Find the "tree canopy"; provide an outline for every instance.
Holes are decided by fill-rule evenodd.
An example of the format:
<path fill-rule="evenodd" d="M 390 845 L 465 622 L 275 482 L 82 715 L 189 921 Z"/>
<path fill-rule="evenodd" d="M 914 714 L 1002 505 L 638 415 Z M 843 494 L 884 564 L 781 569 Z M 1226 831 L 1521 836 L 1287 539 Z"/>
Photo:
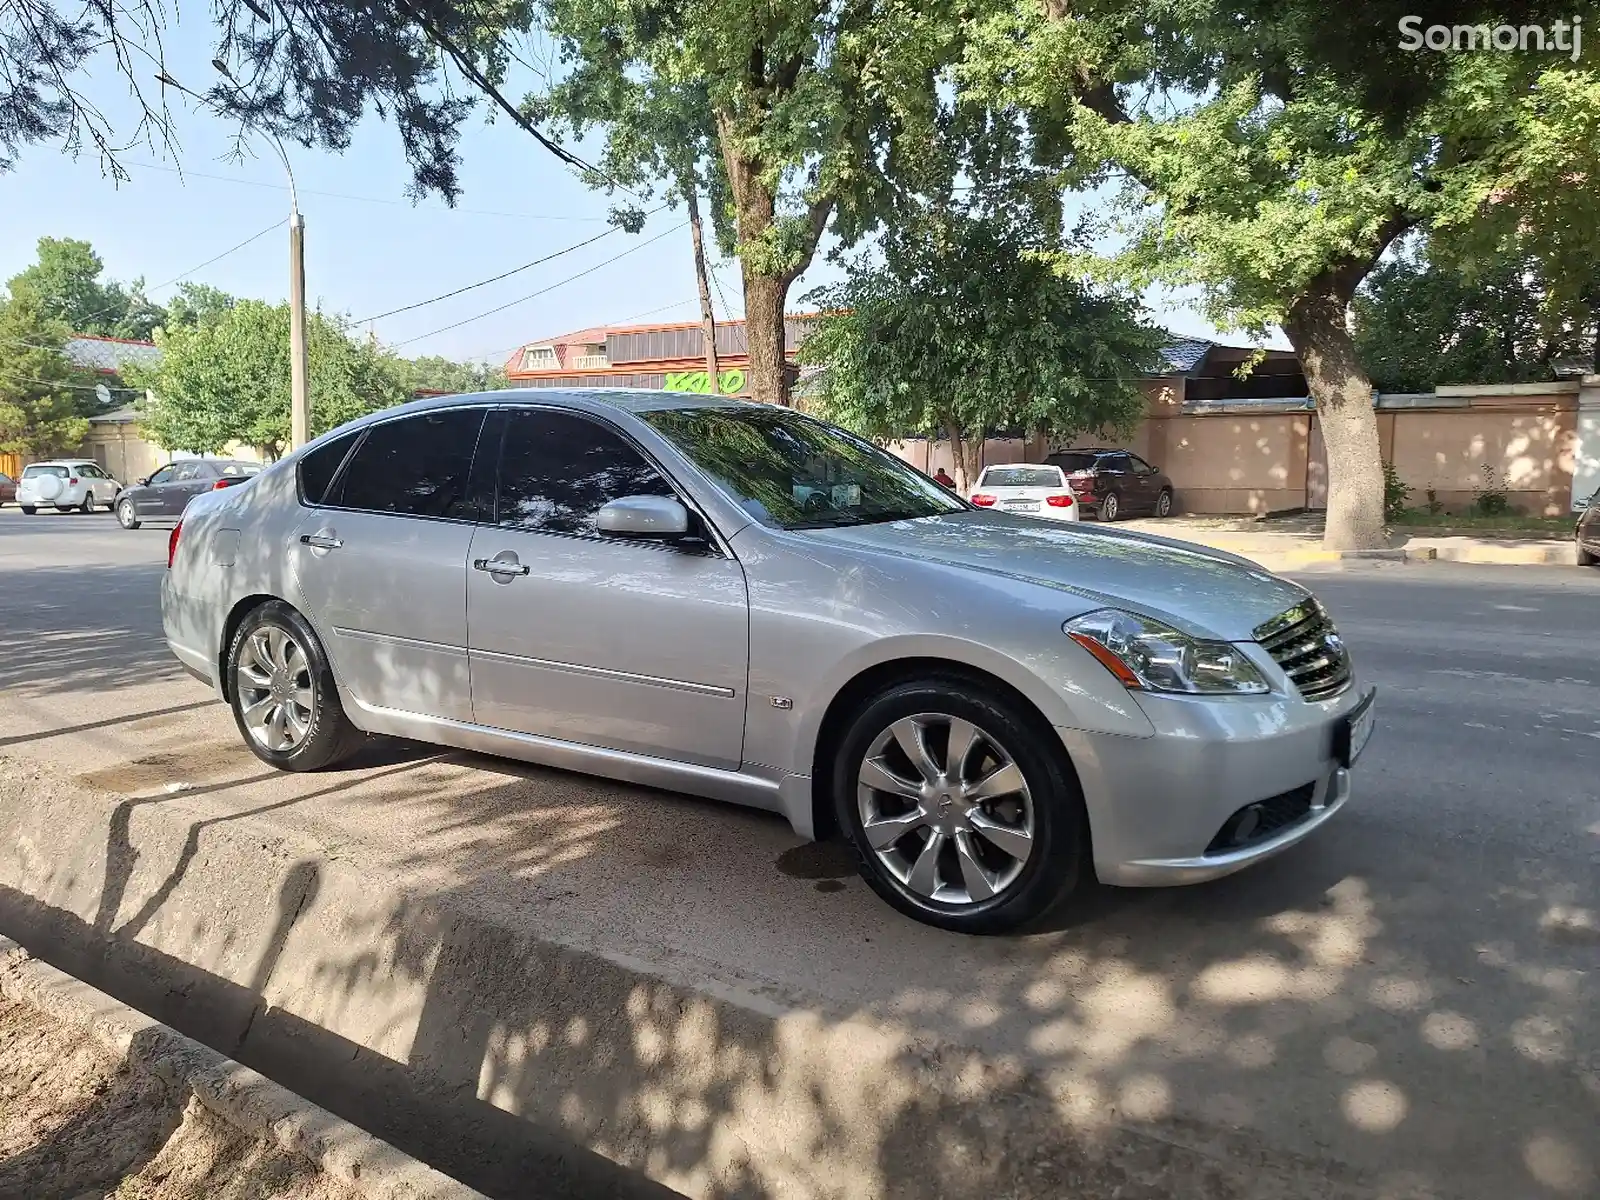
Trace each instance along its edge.
<path fill-rule="evenodd" d="M 162 331 L 158 336 L 162 359 L 153 367 L 129 370 L 130 382 L 151 392 L 142 424 L 151 437 L 166 449 L 216 453 L 233 441 L 256 447 L 272 459 L 280 455 L 289 441 L 290 398 L 289 307 L 243 299 L 213 320 Z M 369 340 L 352 338 L 341 323 L 318 312 L 307 319 L 307 336 L 313 436 L 362 415 L 410 398 L 380 346 Z"/>
<path fill-rule="evenodd" d="M 42 312 L 34 296 L 26 292 L 0 301 L 0 451 L 17 454 L 25 459 L 50 457 L 74 449 L 88 433 L 87 415 L 93 395 L 94 378 L 72 366 L 60 350 L 72 332 L 65 323 Z"/>
<path fill-rule="evenodd" d="M 999 430 L 1066 440 L 1084 432 L 1128 428 L 1145 412 L 1139 375 L 1156 367 L 1165 334 L 1141 321 L 1137 303 L 1113 291 L 1095 290 L 1055 267 L 1043 234 L 1014 218 L 929 212 L 885 237 L 882 265 L 860 265 L 842 285 L 813 294 L 828 313 L 802 347 L 802 361 L 819 364 L 817 407 L 824 415 L 866 436 L 889 439 L 924 433 L 948 436 L 956 456 L 958 482 L 967 485 L 976 462 L 974 443 Z"/>
<path fill-rule="evenodd" d="M 40 237 L 35 262 L 7 281 L 11 296 L 29 299 L 47 319 L 62 321 L 71 332 L 145 340 L 166 318 L 166 311 L 143 296 L 143 279 L 124 285 L 114 280 L 102 279 L 105 264 L 87 241 L 67 238 Z"/>

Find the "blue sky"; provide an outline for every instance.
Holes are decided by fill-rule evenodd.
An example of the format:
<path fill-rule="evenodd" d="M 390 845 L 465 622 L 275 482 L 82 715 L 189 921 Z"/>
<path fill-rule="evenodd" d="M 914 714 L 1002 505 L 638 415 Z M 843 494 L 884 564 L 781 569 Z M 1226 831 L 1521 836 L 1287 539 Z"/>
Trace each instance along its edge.
<path fill-rule="evenodd" d="M 586 188 L 546 151 L 509 123 L 470 118 L 461 147 L 463 195 L 453 211 L 434 198 L 415 205 L 405 195 L 409 175 L 395 130 L 372 117 L 363 123 L 343 155 L 288 146 L 306 224 L 307 290 L 314 304 L 358 320 L 459 288 L 604 232 L 609 198 Z M 119 184 L 105 174 L 92 151 L 71 159 L 53 144 L 25 147 L 14 171 L 0 175 L 0 280 L 28 265 L 39 236 L 74 237 L 91 241 L 113 278 L 158 284 L 184 273 L 286 217 L 289 204 L 283 169 L 268 144 L 258 142 L 254 159 L 230 161 L 231 128 L 169 92 L 179 143 L 176 159 L 159 146 L 136 144 L 120 156 L 132 179 Z M 658 212 L 638 236 L 615 231 L 584 248 L 461 296 L 370 323 L 379 338 L 407 353 L 502 361 L 520 344 L 585 326 L 634 320 L 694 320 L 698 315 L 689 236 L 681 209 Z M 287 228 L 283 225 L 188 277 L 239 295 L 281 301 L 287 291 Z M 213 82 L 211 29 L 198 15 L 168 31 L 165 60 L 170 74 L 198 92 Z M 86 89 L 125 135 L 134 118 L 126 87 L 104 55 L 93 64 Z M 1153 313 L 1175 332 L 1210 336 L 1210 326 L 1189 310 L 1151 296 Z M 737 264 L 727 260 L 717 265 L 727 313 L 742 315 Z M 820 258 L 791 291 L 791 303 L 837 273 Z M 480 319 L 466 320 L 553 284 L 552 291 Z M 165 302 L 175 289 L 153 290 L 151 298 Z M 596 267 L 570 284 L 559 281 Z"/>

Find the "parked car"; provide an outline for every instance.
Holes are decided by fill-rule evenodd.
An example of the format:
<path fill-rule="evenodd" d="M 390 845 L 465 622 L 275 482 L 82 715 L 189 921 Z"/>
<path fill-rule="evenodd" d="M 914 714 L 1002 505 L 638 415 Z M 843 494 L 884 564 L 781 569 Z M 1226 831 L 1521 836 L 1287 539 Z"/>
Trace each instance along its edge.
<path fill-rule="evenodd" d="M 1124 516 L 1148 514 L 1164 518 L 1173 511 L 1175 492 L 1169 477 L 1139 457 L 1125 450 L 1098 448 L 1059 451 L 1046 456 L 1045 463 L 1061 467 L 1084 513 L 1109 522 Z"/>
<path fill-rule="evenodd" d="M 1574 535 L 1577 548 L 1577 563 L 1581 566 L 1593 566 L 1600 562 L 1600 488 L 1588 500 L 1576 526 Z"/>
<path fill-rule="evenodd" d="M 94 462 L 72 459 L 26 464 L 17 486 L 16 499 L 24 514 L 34 515 L 40 507 L 50 505 L 63 512 L 76 509 L 89 514 L 97 504 L 109 508 L 122 485 Z"/>
<path fill-rule="evenodd" d="M 16 482 L 6 473 L 0 471 L 0 507 L 9 502 L 15 502 L 17 491 Z"/>
<path fill-rule="evenodd" d="M 1005 464 L 986 466 L 968 496 L 972 504 L 979 507 L 1061 521 L 1078 521 L 1080 508 L 1061 468 L 1051 464 Z"/>
<path fill-rule="evenodd" d="M 171 463 L 123 490 L 116 499 L 115 510 L 119 524 L 125 529 L 138 529 L 144 520 L 177 519 L 194 495 L 244 483 L 259 473 L 262 464 L 248 461 L 216 459 L 194 459 Z"/>
<path fill-rule="evenodd" d="M 161 601 L 171 652 L 230 704 L 243 741 L 264 762 L 292 772 L 326 767 L 346 757 L 367 731 L 491 753 L 777 811 L 804 837 L 842 836 L 854 846 L 865 880 L 891 905 L 926 923 L 973 933 L 1008 929 L 1050 910 L 1092 873 L 1111 885 L 1162 885 L 1216 879 L 1310 836 L 1346 803 L 1375 709 L 1327 612 L 1306 589 L 1234 556 L 1131 531 L 1037 520 L 974 507 L 874 445 L 791 409 L 659 391 L 553 390 L 420 400 L 343 426 L 263 471 L 251 485 L 198 495 L 172 533 Z"/>

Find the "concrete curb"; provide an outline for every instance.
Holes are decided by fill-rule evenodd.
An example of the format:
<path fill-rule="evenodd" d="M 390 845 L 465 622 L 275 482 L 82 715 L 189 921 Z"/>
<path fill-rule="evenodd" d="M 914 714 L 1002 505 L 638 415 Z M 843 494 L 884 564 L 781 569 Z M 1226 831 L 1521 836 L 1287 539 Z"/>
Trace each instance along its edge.
<path fill-rule="evenodd" d="M 188 1093 L 241 1133 L 267 1142 L 300 1157 L 360 1195 L 375 1200 L 482 1200 L 486 1198 L 260 1075 L 32 956 L 18 944 L 0 935 L 0 994 L 81 1028 L 131 1066 Z"/>

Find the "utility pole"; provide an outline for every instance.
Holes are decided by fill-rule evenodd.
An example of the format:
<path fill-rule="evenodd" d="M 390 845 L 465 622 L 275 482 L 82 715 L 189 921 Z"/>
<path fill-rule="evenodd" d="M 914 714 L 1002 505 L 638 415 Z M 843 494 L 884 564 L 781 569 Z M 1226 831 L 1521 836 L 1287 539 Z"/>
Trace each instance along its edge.
<path fill-rule="evenodd" d="M 290 249 L 290 292 L 291 412 L 290 449 L 297 449 L 309 441 L 310 414 L 308 372 L 308 354 L 306 336 L 304 252 L 304 218 L 293 201 L 291 190 L 292 209 L 289 229 Z"/>
<path fill-rule="evenodd" d="M 702 224 L 697 195 L 697 182 L 692 172 L 684 175 L 683 192 L 690 221 L 694 263 L 701 306 L 703 340 L 710 394 L 716 396 L 721 395 L 714 309 L 712 305 L 704 250 Z"/>

